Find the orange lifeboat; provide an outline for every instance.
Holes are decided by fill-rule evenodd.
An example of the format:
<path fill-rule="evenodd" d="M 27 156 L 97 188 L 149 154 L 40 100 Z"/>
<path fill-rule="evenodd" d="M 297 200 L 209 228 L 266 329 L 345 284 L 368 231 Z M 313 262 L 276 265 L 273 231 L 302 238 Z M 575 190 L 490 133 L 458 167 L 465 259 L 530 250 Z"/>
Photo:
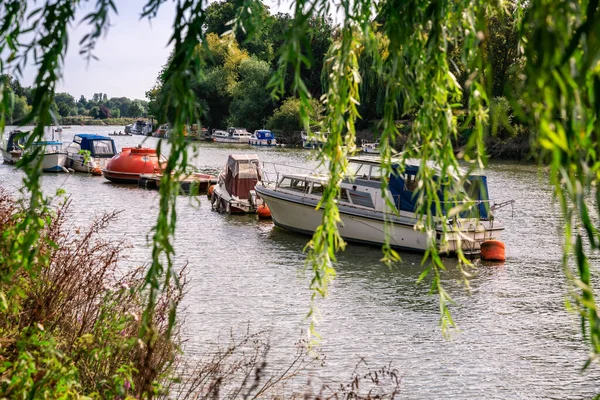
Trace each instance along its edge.
<path fill-rule="evenodd" d="M 505 244 L 498 240 L 488 240 L 481 243 L 481 259 L 489 261 L 505 261 Z"/>
<path fill-rule="evenodd" d="M 107 163 L 106 168 L 101 171 L 105 178 L 112 182 L 119 183 L 138 183 L 141 174 L 150 174 L 162 171 L 162 164 L 167 160 L 161 155 L 160 160 L 155 149 L 138 147 L 133 148 L 123 148 L 121 153 L 116 155 Z"/>

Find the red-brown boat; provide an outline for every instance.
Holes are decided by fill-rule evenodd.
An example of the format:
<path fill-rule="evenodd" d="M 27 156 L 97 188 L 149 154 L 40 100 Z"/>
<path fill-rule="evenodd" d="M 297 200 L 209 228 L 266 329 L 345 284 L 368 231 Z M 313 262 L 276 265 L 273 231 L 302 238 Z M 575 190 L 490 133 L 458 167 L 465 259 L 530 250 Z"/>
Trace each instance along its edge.
<path fill-rule="evenodd" d="M 142 174 L 159 173 L 162 171 L 162 164 L 167 161 L 163 156 L 159 157 L 155 149 L 138 147 L 131 148 L 123 148 L 121 153 L 115 156 L 107 163 L 106 168 L 102 170 L 104 177 L 110 181 L 116 183 L 133 183 L 137 184 Z"/>

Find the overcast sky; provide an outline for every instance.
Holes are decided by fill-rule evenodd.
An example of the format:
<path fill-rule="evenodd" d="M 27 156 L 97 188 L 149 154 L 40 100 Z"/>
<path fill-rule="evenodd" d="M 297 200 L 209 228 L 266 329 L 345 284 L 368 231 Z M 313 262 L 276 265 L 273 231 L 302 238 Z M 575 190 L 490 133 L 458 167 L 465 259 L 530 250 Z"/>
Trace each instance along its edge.
<path fill-rule="evenodd" d="M 158 16 L 150 22 L 146 19 L 140 20 L 141 11 L 147 0 L 115 1 L 119 14 L 111 18 L 111 27 L 106 38 L 100 39 L 94 53 L 99 59 L 88 64 L 79 53 L 79 39 L 91 30 L 87 25 L 74 25 L 70 30 L 69 50 L 66 57 L 63 78 L 58 84 L 57 92 L 68 92 L 78 99 L 82 94 L 88 99 L 98 92 L 105 93 L 110 97 L 128 97 L 134 99 L 145 99 L 145 92 L 153 86 L 159 72 L 166 61 L 170 51 L 167 44 L 172 32 L 175 5 L 173 1 L 167 1 L 162 5 Z M 279 5 L 277 0 L 265 2 L 273 12 L 289 12 L 290 2 L 286 1 Z M 21 79 L 23 85 L 30 86 L 34 78 L 35 69 L 29 68 Z"/>

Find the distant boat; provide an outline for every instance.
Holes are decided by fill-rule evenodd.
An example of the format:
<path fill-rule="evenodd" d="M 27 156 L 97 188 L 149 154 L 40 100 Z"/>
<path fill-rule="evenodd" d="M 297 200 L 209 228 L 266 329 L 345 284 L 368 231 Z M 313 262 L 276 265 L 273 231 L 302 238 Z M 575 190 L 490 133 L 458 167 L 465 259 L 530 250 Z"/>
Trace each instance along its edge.
<path fill-rule="evenodd" d="M 379 140 L 378 138 L 375 142 L 371 142 L 364 140 L 362 142 L 361 146 L 362 152 L 370 154 L 378 154 L 380 153 L 379 146 Z"/>
<path fill-rule="evenodd" d="M 219 130 L 213 130 L 212 136 L 215 142 L 235 144 L 248 144 L 252 136 L 245 128 L 237 128 L 231 127 L 227 131 Z"/>
<path fill-rule="evenodd" d="M 327 134 L 319 132 L 312 132 L 311 136 L 306 131 L 301 131 L 301 136 L 302 144 L 303 148 L 308 149 L 313 149 L 322 147 L 327 140 Z"/>
<path fill-rule="evenodd" d="M 67 154 L 63 151 L 62 146 L 62 142 L 54 141 L 41 141 L 32 143 L 33 147 L 43 147 L 42 171 L 47 172 L 62 172 L 66 171 L 64 167 L 67 158 Z"/>
<path fill-rule="evenodd" d="M 139 119 L 133 124 L 129 130 L 125 126 L 125 132 L 139 135 L 150 136 L 152 135 L 153 127 L 153 125 L 141 119 Z"/>
<path fill-rule="evenodd" d="M 249 140 L 249 144 L 253 146 L 263 146 L 267 147 L 276 146 L 277 142 L 275 138 L 273 133 L 269 130 L 255 130 L 250 139 Z"/>
<path fill-rule="evenodd" d="M 116 153 L 116 147 L 113 139 L 103 136 L 91 134 L 78 134 L 74 136 L 73 141 L 66 149 L 67 155 L 66 167 L 71 168 L 77 171 L 91 173 L 95 175 L 102 175 L 101 169 L 106 167 L 107 163 Z M 85 152 L 89 152 L 89 156 L 85 155 Z"/>
<path fill-rule="evenodd" d="M 19 130 L 14 130 L 9 132 L 8 136 L 2 144 L 2 154 L 4 162 L 11 164 L 15 163 L 21 159 L 25 145 L 26 139 L 25 133 Z"/>

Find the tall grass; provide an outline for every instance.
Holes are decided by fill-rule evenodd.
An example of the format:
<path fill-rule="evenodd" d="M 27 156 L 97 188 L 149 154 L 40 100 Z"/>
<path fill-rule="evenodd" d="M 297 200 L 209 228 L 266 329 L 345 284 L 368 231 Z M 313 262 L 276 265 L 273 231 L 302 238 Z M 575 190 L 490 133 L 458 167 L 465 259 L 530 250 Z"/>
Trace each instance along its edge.
<path fill-rule="evenodd" d="M 230 398 L 381 398 L 379 392 L 357 385 L 363 379 L 378 389 L 382 386 L 371 377 L 387 378 L 386 393 L 393 395 L 399 387 L 398 373 L 391 369 L 374 375 L 352 375 L 350 384 L 332 388 L 324 386 L 315 394 L 307 383 L 303 390 L 292 389 L 287 385 L 320 359 L 307 355 L 305 343 L 299 343 L 296 354 L 285 368 L 278 370 L 268 367 L 269 344 L 263 332 L 246 334 L 239 338 L 232 337 L 227 345 L 212 349 L 205 357 L 193 362 L 183 354 L 179 331 L 181 319 L 175 324 L 172 333 L 168 336 L 170 308 L 179 306 L 186 289 L 185 267 L 179 274 L 180 287 L 168 287 L 158 299 L 153 321 L 155 328 L 151 352 L 138 336 L 143 308 L 148 293 L 144 289 L 144 266 L 123 273 L 117 268 L 122 253 L 128 246 L 123 242 L 103 238 L 101 232 L 118 217 L 118 213 L 109 213 L 97 218 L 84 230 L 69 223 L 69 201 L 64 201 L 38 217 L 45 221 L 34 268 L 28 271 L 17 267 L 19 260 L 6 258 L 23 234 L 15 229 L 23 215 L 23 203 L 12 199 L 0 186 L 0 266 L 1 270 L 0 293 L 4 294 L 0 300 L 0 398 L 76 398 L 85 397 L 109 399 L 148 398 L 141 388 L 152 387 L 154 397 L 183 399 Z"/>

